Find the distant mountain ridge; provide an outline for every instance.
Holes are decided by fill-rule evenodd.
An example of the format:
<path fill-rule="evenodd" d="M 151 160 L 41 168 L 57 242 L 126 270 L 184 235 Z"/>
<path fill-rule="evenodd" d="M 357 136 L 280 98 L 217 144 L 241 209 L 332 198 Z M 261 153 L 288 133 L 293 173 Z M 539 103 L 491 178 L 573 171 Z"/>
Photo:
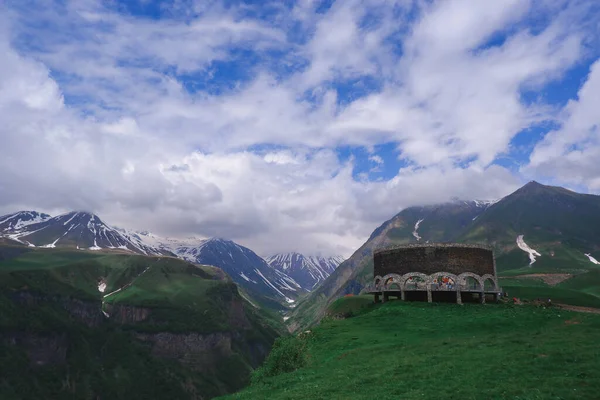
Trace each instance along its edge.
<path fill-rule="evenodd" d="M 295 280 L 283 272 L 271 267 L 266 261 L 251 250 L 230 240 L 219 238 L 209 238 L 211 239 L 198 240 L 190 239 L 181 241 L 172 239 L 158 240 L 158 246 L 162 251 L 167 250 L 188 261 L 200 264 L 212 265 L 220 268 L 230 275 L 233 280 L 251 294 L 257 294 L 287 304 L 292 305 L 298 297 L 307 292 Z M 139 235 L 143 239 L 146 235 Z"/>
<path fill-rule="evenodd" d="M 167 253 L 155 247 L 140 243 L 136 243 L 132 241 L 118 230 L 105 224 L 98 216 L 88 212 L 70 212 L 53 217 L 32 211 L 23 211 L 0 217 L 0 235 L 27 245 L 31 247 L 44 247 L 48 248 L 61 247 L 67 247 L 85 250 L 123 250 L 146 255 L 163 255 Z"/>
<path fill-rule="evenodd" d="M 70 212 L 53 217 L 34 211 L 22 211 L 0 217 L 0 237 L 12 240 L 31 247 L 53 248 L 58 247 L 94 251 L 124 251 L 146 255 L 164 255 L 177 257 L 194 263 L 214 266 L 222 269 L 255 300 L 267 305 L 271 308 L 281 308 L 281 305 L 294 305 L 296 299 L 308 291 L 284 272 L 271 267 L 266 261 L 251 250 L 232 241 L 218 238 L 202 239 L 193 237 L 184 239 L 164 238 L 148 232 L 138 232 L 109 226 L 94 214 L 87 212 Z"/>
<path fill-rule="evenodd" d="M 28 225 L 44 221 L 51 218 L 51 216 L 47 214 L 41 213 L 34 211 L 22 211 L 12 214 L 5 215 L 0 218 L 0 232 L 12 230 L 18 230 Z"/>
<path fill-rule="evenodd" d="M 301 285 L 305 290 L 310 291 L 327 278 L 338 266 L 344 259 L 342 256 L 323 257 L 321 256 L 308 256 L 294 252 L 289 253 L 280 253 L 266 258 L 267 263 L 272 267 L 288 275 Z"/>
<path fill-rule="evenodd" d="M 346 294 L 358 294 L 373 277 L 373 250 L 390 245 L 433 242 L 458 242 L 490 244 L 495 250 L 498 272 L 509 271 L 513 274 L 544 273 L 566 273 L 576 275 L 594 272 L 597 265 L 593 260 L 600 260 L 600 196 L 577 193 L 560 187 L 548 186 L 532 181 L 505 197 L 491 201 L 454 200 L 450 202 L 436 205 L 406 208 L 374 230 L 367 241 L 347 260 L 342 263 L 329 277 L 294 309 L 291 319 L 294 328 L 306 327 L 318 321 L 329 303 Z"/>

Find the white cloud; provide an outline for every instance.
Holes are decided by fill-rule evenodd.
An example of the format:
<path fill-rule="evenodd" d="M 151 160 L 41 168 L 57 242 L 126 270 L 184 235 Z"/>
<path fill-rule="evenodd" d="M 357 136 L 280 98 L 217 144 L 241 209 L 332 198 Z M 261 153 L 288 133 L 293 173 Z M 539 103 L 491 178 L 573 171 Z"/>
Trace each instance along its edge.
<path fill-rule="evenodd" d="M 532 156 L 533 175 L 544 169 L 559 177 L 581 173 L 581 183 L 598 188 L 596 124 L 597 66 L 577 100 L 568 104 L 564 118 L 546 104 L 524 104 L 519 97 L 523 88 L 537 90 L 558 77 L 581 58 L 585 35 L 578 18 L 585 10 L 572 5 L 553 12 L 550 25 L 533 34 L 523 19 L 539 10 L 536 2 L 509 1 L 505 2 L 455 1 L 426 3 L 406 1 L 336 2 L 326 13 L 315 15 L 315 2 L 305 1 L 269 21 L 246 17 L 241 7 L 226 8 L 215 1 L 196 10 L 182 3 L 169 19 L 153 20 L 117 13 L 96 0 L 57 2 L 46 0 L 32 14 L 28 5 L 11 4 L 11 8 L 1 9 L 0 59 L 0 212 L 29 207 L 43 210 L 88 209 L 99 213 L 107 222 L 172 235 L 222 236 L 237 240 L 264 254 L 280 251 L 341 252 L 347 255 L 361 244 L 375 227 L 405 206 L 462 198 L 497 198 L 518 187 L 519 178 L 491 162 L 508 149 L 511 139 L 521 130 L 542 120 L 563 120 L 562 130 L 549 134 Z M 388 182 L 353 178 L 353 160 L 341 162 L 335 151 L 341 145 L 373 146 L 393 142 L 407 164 Z M 239 61 L 232 48 L 253 52 L 262 60 L 245 68 L 246 78 L 228 82 L 215 91 L 200 86 L 213 71 L 215 61 Z M 378 83 L 356 99 L 340 103 L 342 95 L 334 82 L 367 77 Z M 368 157 L 376 168 L 392 168 L 394 163 L 371 151 Z M 306 40 L 291 40 L 286 29 L 299 23 Z M 488 48 L 481 45 L 500 32 L 508 35 L 505 41 Z M 183 76 L 203 77 L 193 91 Z M 409 9 L 420 6 L 417 21 L 409 21 Z M 284 52 L 280 59 L 272 60 L 269 50 Z M 283 65 L 294 71 L 287 75 L 276 71 Z M 28 35 L 39 39 L 28 43 Z"/>
<path fill-rule="evenodd" d="M 596 61 L 591 68 L 587 81 L 583 85 L 578 93 L 578 100 L 571 100 L 566 106 L 560 129 L 552 131 L 545 136 L 536 146 L 530 157 L 530 163 L 523 169 L 525 173 L 555 179 L 560 183 L 570 185 L 584 185 L 595 191 L 600 190 L 600 114 L 597 109 L 600 102 L 600 61 Z"/>
<path fill-rule="evenodd" d="M 381 156 L 377 155 L 371 155 L 373 156 L 369 156 L 369 160 L 379 165 L 384 164 L 384 162 Z"/>

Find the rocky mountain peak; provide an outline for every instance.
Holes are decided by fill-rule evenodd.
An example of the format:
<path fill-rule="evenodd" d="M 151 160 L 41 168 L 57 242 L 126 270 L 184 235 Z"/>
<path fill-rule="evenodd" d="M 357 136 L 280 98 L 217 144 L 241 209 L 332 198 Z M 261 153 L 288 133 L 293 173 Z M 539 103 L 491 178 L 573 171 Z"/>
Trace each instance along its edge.
<path fill-rule="evenodd" d="M 20 211 L 15 213 L 5 215 L 0 217 L 0 231 L 15 231 L 25 227 L 25 226 L 33 224 L 44 221 L 51 218 L 50 215 L 42 213 L 35 211 Z"/>
<path fill-rule="evenodd" d="M 279 253 L 266 258 L 269 265 L 277 270 L 285 273 L 295 280 L 305 289 L 310 291 L 329 276 L 337 267 L 343 261 L 343 257 L 339 256 L 328 257 L 305 255 L 295 252 L 288 253 Z"/>

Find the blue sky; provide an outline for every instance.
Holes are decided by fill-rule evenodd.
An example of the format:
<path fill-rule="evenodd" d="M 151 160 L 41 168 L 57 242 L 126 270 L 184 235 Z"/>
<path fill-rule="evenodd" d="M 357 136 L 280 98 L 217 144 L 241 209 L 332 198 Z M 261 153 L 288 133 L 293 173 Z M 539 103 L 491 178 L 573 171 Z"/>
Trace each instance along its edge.
<path fill-rule="evenodd" d="M 13 191 L 0 200 L 0 212 L 26 207 L 55 212 L 78 208 L 95 211 L 114 224 L 175 236 L 188 235 L 231 237 L 264 253 L 296 251 L 346 254 L 361 244 L 376 226 L 407 206 L 445 201 L 454 197 L 488 199 L 502 197 L 531 179 L 591 193 L 600 193 L 599 142 L 597 109 L 600 6 L 594 0 L 504 0 L 490 3 L 475 0 L 264 1 L 193 1 L 8 0 L 0 9 L 0 49 L 6 55 L 0 63 L 0 117 L 7 121 L 0 133 L 6 141 L 0 156 L 28 164 L 27 172 L 6 164 L 0 186 Z M 40 188 L 46 196 L 33 196 L 30 187 Z"/>

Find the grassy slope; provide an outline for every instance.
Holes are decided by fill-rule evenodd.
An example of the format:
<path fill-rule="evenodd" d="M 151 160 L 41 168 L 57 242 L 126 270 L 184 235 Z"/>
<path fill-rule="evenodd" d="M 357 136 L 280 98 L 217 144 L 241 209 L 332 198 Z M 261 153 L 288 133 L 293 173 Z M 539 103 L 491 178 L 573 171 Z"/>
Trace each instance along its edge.
<path fill-rule="evenodd" d="M 326 320 L 313 329 L 306 344 L 310 363 L 297 371 L 269 378 L 227 399 L 320 399 L 341 398 L 364 399 L 534 399 L 596 399 L 600 388 L 600 349 L 597 345 L 597 333 L 600 328 L 600 315 L 578 314 L 555 309 L 545 309 L 528 306 L 494 305 L 466 305 L 411 303 L 394 301 L 371 308 L 369 313 L 345 320 Z"/>
<path fill-rule="evenodd" d="M 547 251 L 545 256 L 539 257 L 533 265 L 528 265 L 518 268 L 500 270 L 500 284 L 509 295 L 525 299 L 550 298 L 554 301 L 572 305 L 595 307 L 600 308 L 600 266 L 592 263 L 584 256 L 579 258 L 580 254 L 568 254 L 569 250 L 564 248 L 555 252 L 555 257 L 549 257 Z M 528 275 L 530 274 L 569 274 L 573 276 L 555 286 L 549 286 L 536 279 L 518 278 L 519 275 Z M 507 256 L 520 259 L 524 257 L 528 260 L 527 255 L 512 252 L 499 257 L 500 262 L 504 259 L 506 266 Z M 518 263 L 514 260 L 513 265 L 524 265 Z"/>
<path fill-rule="evenodd" d="M 165 332 L 190 332 L 209 333 L 233 331 L 243 347 L 250 342 L 267 347 L 277 334 L 278 327 L 274 318 L 242 301 L 234 284 L 218 269 L 205 266 L 195 266 L 174 258 L 88 252 L 59 249 L 34 250 L 15 247 L 0 247 L 0 319 L 0 334 L 29 332 L 35 336 L 49 336 L 66 333 L 69 343 L 69 355 L 66 365 L 40 368 L 31 373 L 26 356 L 13 346 L 5 346 L 0 339 L 0 364 L 6 366 L 0 375 L 9 378 L 0 381 L 0 398 L 11 398 L 15 392 L 26 393 L 28 397 L 43 396 L 46 390 L 56 390 L 54 398 L 68 397 L 67 391 L 53 384 L 70 375 L 69 370 L 77 370 L 71 376 L 76 394 L 81 397 L 86 393 L 102 393 L 112 397 L 145 393 L 186 398 L 190 393 L 182 390 L 182 381 L 197 388 L 203 396 L 215 396 L 228 388 L 238 388 L 244 384 L 251 369 L 244 353 L 249 349 L 233 344 L 234 355 L 216 364 L 211 373 L 199 374 L 181 367 L 178 363 L 151 357 L 147 348 L 135 340 L 128 331 Z M 113 324 L 109 321 L 97 328 L 90 328 L 73 319 L 62 307 L 51 302 L 35 307 L 20 306 L 11 300 L 11 294 L 19 290 L 66 298 L 71 297 L 100 305 L 103 294 L 97 289 L 99 277 L 105 278 L 108 285 L 105 294 L 133 281 L 133 285 L 107 298 L 107 303 L 152 308 L 152 320 L 123 326 Z M 242 305 L 238 310 L 242 310 L 251 325 L 251 330 L 240 330 L 232 326 L 232 318 L 240 319 L 239 312 L 232 316 L 231 305 L 236 302 Z M 142 369 L 148 377 L 140 380 L 133 379 Z"/>

